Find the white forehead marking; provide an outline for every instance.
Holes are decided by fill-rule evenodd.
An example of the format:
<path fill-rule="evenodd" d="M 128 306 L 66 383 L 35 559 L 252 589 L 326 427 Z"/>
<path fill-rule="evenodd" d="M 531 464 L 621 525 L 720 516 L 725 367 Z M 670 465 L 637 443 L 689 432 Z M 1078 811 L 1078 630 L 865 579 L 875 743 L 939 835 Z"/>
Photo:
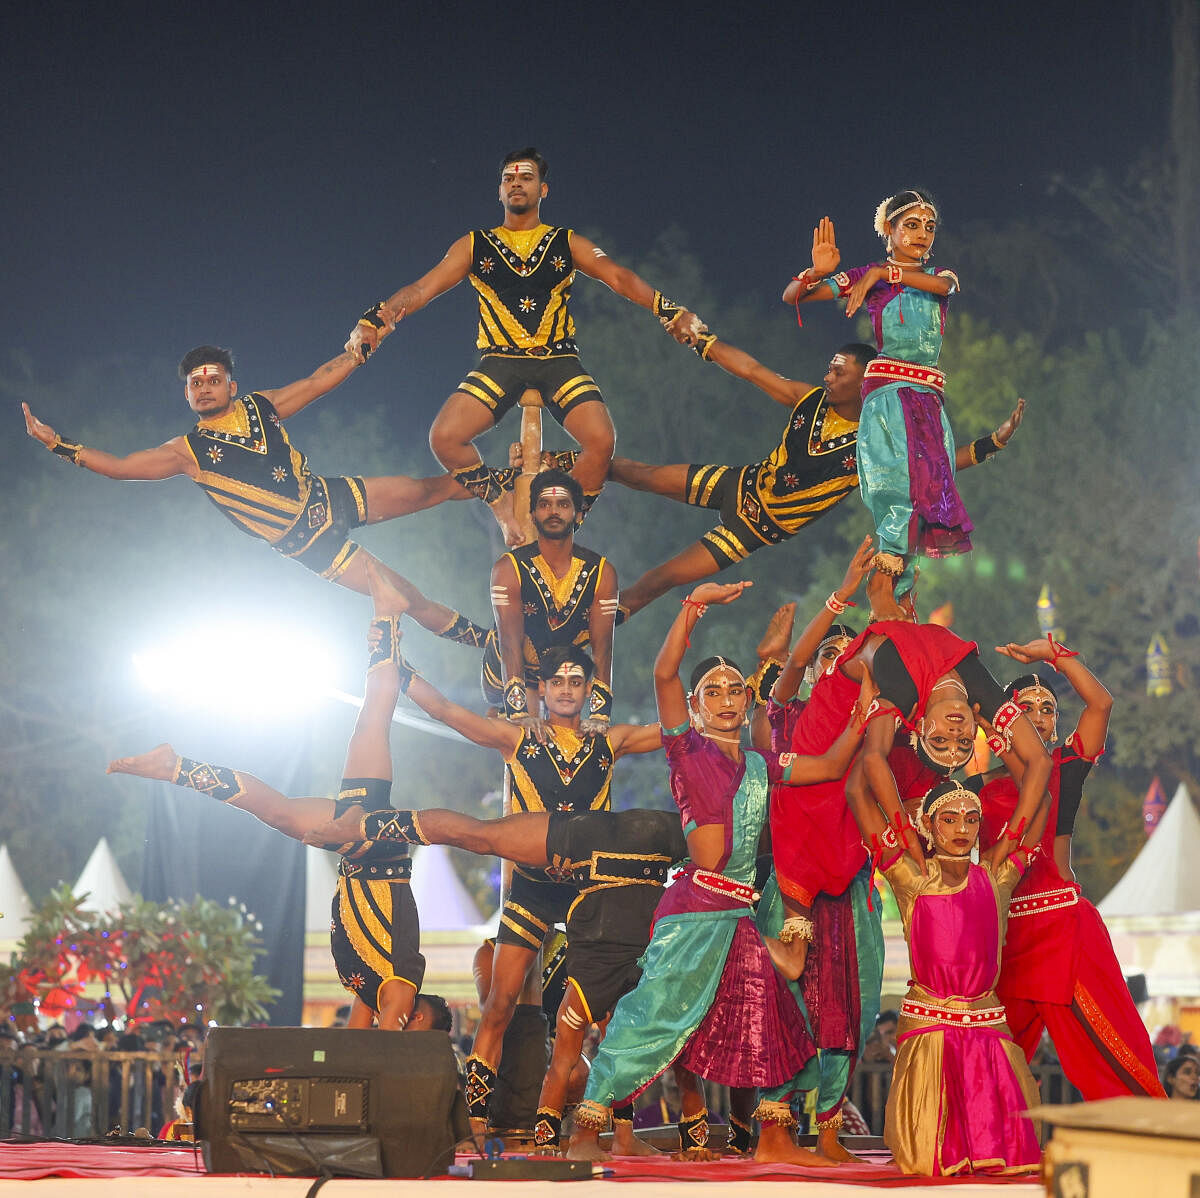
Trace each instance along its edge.
<path fill-rule="evenodd" d="M 196 379 L 198 380 L 210 377 L 215 377 L 219 378 L 223 373 L 223 367 L 215 364 L 204 364 L 191 371 L 188 376 L 189 381 Z"/>

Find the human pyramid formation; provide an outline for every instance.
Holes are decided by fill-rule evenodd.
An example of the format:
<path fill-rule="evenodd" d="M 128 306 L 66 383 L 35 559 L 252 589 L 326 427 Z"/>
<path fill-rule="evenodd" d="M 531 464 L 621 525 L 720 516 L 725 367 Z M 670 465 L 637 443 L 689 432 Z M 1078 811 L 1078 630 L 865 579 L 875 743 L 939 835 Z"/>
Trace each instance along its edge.
<path fill-rule="evenodd" d="M 331 944 L 341 981 L 356 996 L 351 1026 L 406 1027 L 424 974 L 417 912 L 407 885 L 412 844 L 449 844 L 516 863 L 497 934 L 492 983 L 465 1076 L 472 1125 L 486 1128 L 505 1027 L 549 929 L 566 922 L 568 980 L 534 1131 L 544 1151 L 559 1151 L 569 1076 L 590 1025 L 610 1019 L 575 1116 L 568 1156 L 600 1159 L 599 1133 L 614 1121 L 614 1152 L 650 1151 L 632 1136 L 632 1099 L 670 1066 L 682 1082 L 684 1149 L 705 1156 L 708 1127 L 700 1078 L 735 1088 L 730 1149 L 762 1160 L 820 1167 L 854 1159 L 838 1139 L 851 1074 L 880 1005 L 884 943 L 872 878 L 881 869 L 900 904 L 913 978 L 903 1005 L 884 1137 L 902 1171 L 929 1175 L 1037 1169 L 1040 1154 L 1032 1125 L 1018 1114 L 1037 1099 L 1027 1063 L 1048 1028 L 1068 1077 L 1087 1098 L 1160 1093 L 1149 1042 L 1099 916 L 1072 879 L 1069 842 L 1085 776 L 1103 750 L 1112 699 L 1079 657 L 1051 639 L 998 647 L 1020 664 L 1052 666 L 1085 704 L 1077 729 L 1056 749 L 1057 697 L 1042 675 L 1030 672 L 1001 688 L 980 662 L 976 644 L 917 620 L 912 590 L 916 558 L 968 552 L 971 527 L 954 475 L 1002 450 L 1022 420 L 1023 400 L 991 436 L 954 448 L 937 364 L 954 273 L 927 264 L 939 223 L 934 201 L 912 190 L 888 198 L 874 216 L 886 259 L 843 273 L 830 219 L 814 230 L 811 265 L 785 288 L 789 304 L 845 297 L 847 315 L 869 313 L 876 345 L 847 344 L 833 356 L 821 387 L 787 380 L 733 346 L 578 233 L 541 223 L 548 164 L 532 147 L 504 157 L 499 192 L 504 224 L 461 237 L 432 271 L 363 314 L 343 353 L 295 384 L 239 397 L 228 351 L 201 345 L 179 365 L 196 426 L 164 445 L 120 457 L 65 439 L 25 408 L 28 431 L 56 454 L 111 479 L 193 478 L 233 523 L 324 577 L 373 598 L 365 692 L 337 799 L 285 797 L 248 773 L 180 756 L 168 744 L 108 769 L 174 782 L 249 812 L 285 834 L 341 853 Z M 614 457 L 614 429 L 597 385 L 579 361 L 568 296 L 578 270 L 652 312 L 676 340 L 764 391 L 791 412 L 777 448 L 753 465 L 651 465 Z M 478 293 L 480 360 L 438 414 L 429 441 L 446 474 L 426 479 L 314 476 L 282 422 L 354 372 L 402 320 L 466 277 Z M 749 678 L 726 656 L 709 657 L 680 678 L 691 632 L 710 604 L 733 604 L 751 582 L 700 581 L 781 542 L 846 498 L 856 483 L 876 523 L 839 585 L 791 646 L 794 604 L 779 609 L 758 646 L 759 666 Z M 493 565 L 491 630 L 432 599 L 348 538 L 351 529 L 472 495 L 491 505 L 513 548 Z M 402 693 L 431 716 L 504 757 L 516 812 L 499 820 L 391 806 L 390 714 Z M 575 543 L 575 531 L 608 480 L 720 512 L 720 523 L 700 540 L 622 590 L 609 560 Z M 580 449 L 546 457 L 528 496 L 536 540 L 521 546 L 513 468 L 488 467 L 471 443 L 533 388 Z M 612 645 L 615 626 L 673 587 L 695 584 L 672 623 L 653 667 L 659 724 L 613 724 Z M 449 701 L 400 654 L 402 616 L 482 652 L 486 717 Z M 677 812 L 608 809 L 615 760 L 664 748 Z M 816 1089 L 817 1150 L 795 1144 L 793 1104 Z M 1004 765 L 964 782 L 950 780 L 974 755 L 977 728 Z M 872 620 L 861 634 L 838 622 L 865 579 Z M 755 888 L 760 835 L 769 824 L 773 868 Z"/>

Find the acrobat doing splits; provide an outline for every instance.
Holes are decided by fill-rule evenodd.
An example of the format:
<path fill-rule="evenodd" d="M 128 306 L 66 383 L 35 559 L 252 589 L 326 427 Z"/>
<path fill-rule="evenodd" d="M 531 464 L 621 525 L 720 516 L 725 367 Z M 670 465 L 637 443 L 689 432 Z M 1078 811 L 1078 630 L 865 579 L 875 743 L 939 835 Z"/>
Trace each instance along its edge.
<path fill-rule="evenodd" d="M 430 447 L 441 464 L 471 493 L 492 507 L 510 545 L 523 543 L 501 473 L 488 468 L 471 442 L 510 412 L 526 388 L 538 391 L 551 414 L 581 446 L 571 472 L 585 490 L 585 513 L 602 489 L 613 454 L 616 433 L 599 388 L 580 362 L 569 301 L 576 270 L 600 281 L 616 293 L 665 319 L 671 336 L 690 345 L 703 327 L 695 316 L 667 298 L 575 230 L 543 224 L 539 206 L 548 194 L 548 162 L 536 149 L 529 147 L 505 155 L 500 167 L 499 200 L 505 212 L 501 226 L 477 229 L 456 240 L 433 270 L 395 292 L 382 306 L 387 319 L 399 322 L 466 278 L 477 293 L 479 308 L 477 344 L 481 359 L 447 400 L 430 431 Z M 367 320 L 353 330 L 347 349 L 376 345 L 381 328 Z"/>
<path fill-rule="evenodd" d="M 428 599 L 413 585 L 349 538 L 350 529 L 411 514 L 464 495 L 449 475 L 415 479 L 404 475 L 372 478 L 313 475 L 305 455 L 291 443 L 283 422 L 343 382 L 366 359 L 363 351 L 346 351 L 317 368 L 310 376 L 278 388 L 239 395 L 231 352 L 208 344 L 189 351 L 178 365 L 187 403 L 198 419 L 191 430 L 160 445 L 121 456 L 64 438 L 23 404 L 27 432 L 59 457 L 107 478 L 136 481 L 158 481 L 182 475 L 196 483 L 235 526 L 324 578 L 365 595 L 368 591 L 368 563 L 372 562 L 407 599 L 409 616 L 437 635 L 479 648 L 486 631 L 445 606 Z M 373 311 L 365 314 L 385 336 L 390 327 Z"/>

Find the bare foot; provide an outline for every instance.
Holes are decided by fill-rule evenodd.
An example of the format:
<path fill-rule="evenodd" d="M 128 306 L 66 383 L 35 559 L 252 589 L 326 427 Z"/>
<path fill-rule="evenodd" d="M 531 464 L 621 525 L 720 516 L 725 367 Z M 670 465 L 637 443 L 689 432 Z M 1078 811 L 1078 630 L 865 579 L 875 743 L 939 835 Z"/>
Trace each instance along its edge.
<path fill-rule="evenodd" d="M 565 1155 L 568 1160 L 607 1161 L 612 1158 L 600 1145 L 598 1132 L 577 1128 L 572 1137 Z"/>
<path fill-rule="evenodd" d="M 803 972 L 807 957 L 809 942 L 798 937 L 787 944 L 775 937 L 763 937 L 765 946 L 777 971 L 788 981 L 796 981 Z"/>
<path fill-rule="evenodd" d="M 799 1147 L 792 1139 L 789 1129 L 778 1123 L 768 1123 L 764 1122 L 761 1127 L 758 1145 L 754 1157 L 755 1163 L 786 1163 L 808 1168 L 820 1168 L 835 1167 L 837 1163 L 813 1151 Z"/>
<path fill-rule="evenodd" d="M 145 753 L 137 756 L 119 758 L 109 763 L 106 770 L 107 774 L 122 773 L 157 780 L 170 782 L 174 780 L 178 756 L 171 745 L 164 743 Z"/>
<path fill-rule="evenodd" d="M 842 1163 L 864 1163 L 862 1159 L 849 1152 L 839 1140 L 836 1128 L 820 1129 L 818 1136 L 818 1152 L 833 1162 Z"/>
<path fill-rule="evenodd" d="M 614 1130 L 612 1144 L 612 1155 L 619 1156 L 647 1156 L 660 1155 L 659 1150 L 634 1135 L 632 1125 L 628 1123 L 614 1123 Z"/>
<path fill-rule="evenodd" d="M 374 559 L 369 559 L 366 565 L 366 572 L 369 591 L 374 607 L 374 614 L 378 617 L 401 615 L 408 611 L 410 604 L 410 599 L 396 587 L 388 576 L 389 571 L 380 569 Z"/>
<path fill-rule="evenodd" d="M 496 501 L 489 506 L 502 532 L 507 547 L 518 547 L 526 543 L 526 536 L 516 516 L 514 493 L 506 490 Z"/>
<path fill-rule="evenodd" d="M 876 570 L 871 576 L 867 585 L 867 592 L 872 620 L 906 620 L 906 615 L 894 597 L 895 578 Z"/>

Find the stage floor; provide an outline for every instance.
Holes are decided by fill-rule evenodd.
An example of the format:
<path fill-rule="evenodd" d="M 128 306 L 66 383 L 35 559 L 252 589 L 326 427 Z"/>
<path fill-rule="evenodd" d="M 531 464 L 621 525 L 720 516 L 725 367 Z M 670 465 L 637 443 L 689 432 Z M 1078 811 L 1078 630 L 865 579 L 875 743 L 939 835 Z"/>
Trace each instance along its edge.
<path fill-rule="evenodd" d="M 18 1192 L 32 1198 L 230 1198 L 306 1198 L 313 1179 L 240 1175 L 204 1176 L 202 1161 L 190 1146 L 120 1146 L 44 1142 L 0 1144 L 0 1198 Z M 709 1185 L 714 1198 L 751 1192 L 750 1187 L 773 1182 L 804 1183 L 803 1198 L 851 1198 L 869 1188 L 897 1190 L 911 1196 L 953 1193 L 954 1198 L 1041 1198 L 1045 1189 L 1035 1181 L 998 1178 L 928 1180 L 901 1177 L 887 1162 L 886 1153 L 871 1153 L 872 1163 L 811 1171 L 793 1166 L 768 1166 L 734 1159 L 698 1164 L 681 1164 L 666 1158 L 619 1158 L 611 1164 L 612 1177 L 570 1183 L 577 1198 L 595 1198 L 619 1182 L 623 1198 L 683 1198 L 697 1182 Z M 426 1181 L 402 1180 L 406 1198 L 433 1198 L 437 1187 L 470 1185 L 479 1198 L 490 1194 L 512 1196 L 514 1182 L 462 1180 L 448 1177 Z M 397 1180 L 369 1181 L 334 1179 L 320 1187 L 321 1198 L 378 1198 L 396 1191 Z M 521 1180 L 522 1193 L 544 1198 L 561 1182 Z"/>

